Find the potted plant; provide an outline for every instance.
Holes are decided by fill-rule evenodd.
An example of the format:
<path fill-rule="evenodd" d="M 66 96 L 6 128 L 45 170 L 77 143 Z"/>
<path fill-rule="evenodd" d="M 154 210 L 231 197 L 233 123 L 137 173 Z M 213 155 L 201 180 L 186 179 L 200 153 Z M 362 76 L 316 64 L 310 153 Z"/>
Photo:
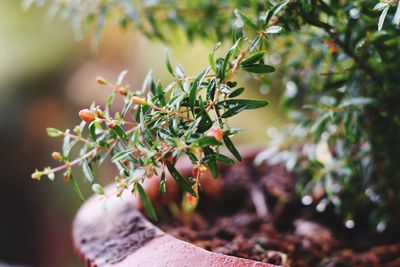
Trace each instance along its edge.
<path fill-rule="evenodd" d="M 133 24 L 149 37 L 167 40 L 172 37 L 163 33 L 166 28 L 183 28 L 189 38 L 232 39 L 232 47 L 221 57 L 218 43 L 209 55 L 209 65 L 198 75 L 190 76 L 178 65 L 174 67 L 166 55 L 165 64 L 172 81 L 166 86 L 148 74 L 141 89 L 131 88 L 123 82 L 125 71 L 113 82 L 98 76 L 97 82 L 111 89 L 105 108 L 94 104 L 78 113 L 83 122 L 72 130 L 62 131 L 48 127 L 48 134 L 53 137 L 64 137 L 63 152 L 53 152 L 52 157 L 63 164 L 58 167 L 46 168 L 31 175 L 35 180 L 47 175 L 52 181 L 56 172 L 62 172 L 79 196 L 83 198 L 72 174 L 72 167 L 80 165 L 94 192 L 109 200 L 109 194 L 120 196 L 126 191 L 138 195 L 149 218 L 156 222 L 158 213 L 162 218 L 159 227 L 211 251 L 253 259 L 260 263 L 240 260 L 234 264 L 261 264 L 265 262 L 295 266 L 330 265 L 397 266 L 400 251 L 397 225 L 400 220 L 400 181 L 396 159 L 400 158 L 400 111 L 396 102 L 400 99 L 398 86 L 400 5 L 398 1 L 332 1 L 328 4 L 324 1 L 196 1 L 139 4 L 121 0 L 117 1 L 89 1 L 53 2 L 66 12 L 71 11 L 78 24 L 93 25 L 100 31 L 106 19 L 117 13 L 122 28 Z M 136 258 L 137 264 L 168 265 L 187 265 L 200 258 L 209 259 L 197 264 L 210 265 L 215 258 L 233 260 L 224 256 L 212 254 L 172 238 L 147 222 L 123 201 L 112 200 L 108 212 L 102 211 L 97 202 L 90 200 L 77 215 L 74 231 L 76 246 L 92 264 L 133 266 Z M 239 96 L 245 89 L 238 85 L 237 73 L 247 73 L 269 87 L 273 82 L 285 87 L 281 102 L 293 122 L 280 132 L 272 131 L 273 142 L 269 148 L 259 153 L 245 152 L 243 157 L 230 138 L 241 130 L 229 127 L 228 119 L 245 110 L 264 107 L 269 103 L 265 100 L 244 99 Z M 92 169 L 109 158 L 118 170 L 113 191 L 106 190 L 96 182 Z M 173 241 L 163 253 L 151 256 L 152 247 L 164 247 L 155 237 L 160 235 Z M 111 112 L 115 97 L 121 97 L 124 103 L 119 112 Z M 77 159 L 70 159 L 70 150 L 82 144 Z M 278 65 L 280 75 L 267 74 L 275 71 L 272 62 Z M 192 250 L 200 252 L 199 257 L 184 253 Z M 182 191 L 169 183 L 174 180 Z M 384 25 L 389 19 L 395 26 Z M 92 250 L 98 243 L 107 244 Z M 155 185 L 162 193 L 154 193 Z M 123 224 L 114 226 L 119 219 Z M 122 246 L 125 253 L 118 252 Z"/>

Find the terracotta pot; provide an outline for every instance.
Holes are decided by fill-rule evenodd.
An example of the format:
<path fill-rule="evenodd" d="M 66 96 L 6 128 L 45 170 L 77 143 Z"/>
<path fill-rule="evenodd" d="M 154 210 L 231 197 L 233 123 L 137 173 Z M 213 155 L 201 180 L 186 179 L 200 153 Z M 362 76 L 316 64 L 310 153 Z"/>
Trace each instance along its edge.
<path fill-rule="evenodd" d="M 151 266 L 180 266 L 202 266 L 206 267 L 215 266 L 253 266 L 268 267 L 277 266 L 251 260 L 210 252 L 194 245 L 177 239 L 159 229 L 146 219 L 141 213 L 139 200 L 127 192 L 121 198 L 111 197 L 106 200 L 100 201 L 98 196 L 94 196 L 85 202 L 78 212 L 73 224 L 73 240 L 75 248 L 86 266 L 112 266 L 116 267 Z M 146 181 L 145 188 L 151 198 L 155 199 L 159 195 L 158 186 L 159 179 L 155 178 Z M 178 170 L 184 175 L 191 175 L 192 165 L 185 160 L 177 163 Z M 252 160 L 259 150 L 242 148 L 241 151 L 244 161 Z M 171 195 L 178 189 L 172 178 L 166 180 L 171 182 L 166 185 Z M 218 186 L 218 180 L 210 179 L 206 177 L 202 183 L 207 180 L 216 182 L 213 187 Z M 220 169 L 228 167 L 221 164 Z M 207 189 L 207 184 L 202 186 Z"/>

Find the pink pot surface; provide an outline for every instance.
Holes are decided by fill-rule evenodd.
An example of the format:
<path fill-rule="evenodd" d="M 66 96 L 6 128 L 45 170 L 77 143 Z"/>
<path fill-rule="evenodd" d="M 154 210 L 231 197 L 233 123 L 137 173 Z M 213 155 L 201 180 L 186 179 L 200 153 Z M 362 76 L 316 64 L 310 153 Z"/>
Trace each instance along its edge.
<path fill-rule="evenodd" d="M 272 267 L 276 265 L 210 252 L 194 245 L 175 238 L 156 227 L 145 218 L 140 211 L 140 202 L 138 198 L 132 196 L 129 192 L 125 192 L 120 198 L 112 197 L 105 199 L 95 196 L 86 201 L 77 213 L 73 225 L 73 240 L 75 248 L 86 266 L 96 266 L 100 267 L 107 266 L 123 267 L 148 266 L 175 266 L 179 267 L 188 266 L 198 267 L 219 266 L 249 266 Z M 158 195 L 158 178 L 153 178 L 146 181 L 145 187 L 151 199 Z M 177 168 L 184 174 L 191 175 L 191 163 L 183 161 L 178 164 Z M 244 160 L 252 160 L 259 150 L 249 149 L 241 149 Z M 171 177 L 166 187 L 173 192 L 176 184 Z M 112 184 L 107 188 L 108 192 L 115 190 Z"/>

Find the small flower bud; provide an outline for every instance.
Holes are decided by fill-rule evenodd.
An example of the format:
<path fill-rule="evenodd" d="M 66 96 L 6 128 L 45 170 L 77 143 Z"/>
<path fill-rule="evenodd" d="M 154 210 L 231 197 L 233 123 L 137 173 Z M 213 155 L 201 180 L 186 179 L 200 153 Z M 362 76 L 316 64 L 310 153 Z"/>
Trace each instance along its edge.
<path fill-rule="evenodd" d="M 64 174 L 63 179 L 64 177 L 64 182 L 69 182 L 70 178 L 70 175 L 68 174 Z"/>
<path fill-rule="evenodd" d="M 43 175 L 43 172 L 41 171 L 36 170 L 31 176 L 32 179 L 36 180 L 40 180 Z"/>
<path fill-rule="evenodd" d="M 118 90 L 119 94 L 123 95 L 127 95 L 128 91 L 129 90 L 125 87 L 119 87 Z"/>
<path fill-rule="evenodd" d="M 98 117 L 102 119 L 106 118 L 105 117 L 104 112 L 99 108 L 97 108 L 96 111 Z"/>
<path fill-rule="evenodd" d="M 172 164 L 174 160 L 174 158 L 171 154 L 168 158 L 167 156 L 167 161 Z"/>
<path fill-rule="evenodd" d="M 57 161 L 61 161 L 62 159 L 62 155 L 58 152 L 52 152 L 51 156 L 52 156 L 53 159 Z"/>
<path fill-rule="evenodd" d="M 81 109 L 83 110 L 79 111 L 79 117 L 84 121 L 88 123 L 89 123 L 95 119 L 95 114 L 91 111 L 88 109 Z"/>
<path fill-rule="evenodd" d="M 201 176 L 202 172 L 206 171 L 207 169 L 208 168 L 201 164 L 197 164 L 199 165 L 194 165 L 192 169 L 192 174 L 194 178 L 199 178 Z"/>
<path fill-rule="evenodd" d="M 96 78 L 96 82 L 99 84 L 104 85 L 108 85 L 108 81 L 105 79 L 99 76 L 97 77 Z"/>
<path fill-rule="evenodd" d="M 199 169 L 195 166 L 194 166 L 192 170 L 192 173 L 193 177 L 197 178 L 200 177 L 201 173 Z"/>
<path fill-rule="evenodd" d="M 207 134 L 207 136 L 211 136 L 215 138 L 218 141 L 222 141 L 223 135 L 222 129 L 219 127 L 214 127 L 212 128 L 211 128 Z"/>
<path fill-rule="evenodd" d="M 144 98 L 136 96 L 134 96 L 132 97 L 132 101 L 134 104 L 141 105 L 148 105 L 148 103 Z"/>
<path fill-rule="evenodd" d="M 106 126 L 109 128 L 115 128 L 115 126 L 116 126 L 114 122 L 110 121 L 106 121 Z"/>
<path fill-rule="evenodd" d="M 189 204 L 193 206 L 197 205 L 198 199 L 198 198 L 194 196 L 189 193 L 186 193 L 186 199 Z M 196 193 L 198 196 L 198 186 L 197 181 L 192 187 L 192 188 Z"/>
<path fill-rule="evenodd" d="M 325 40 L 325 43 L 328 47 L 332 54 L 335 54 L 339 52 L 339 49 L 333 41 L 329 39 Z"/>
<path fill-rule="evenodd" d="M 147 178 L 152 178 L 154 175 L 154 169 L 152 168 L 148 168 L 147 170 L 146 168 L 145 174 Z"/>

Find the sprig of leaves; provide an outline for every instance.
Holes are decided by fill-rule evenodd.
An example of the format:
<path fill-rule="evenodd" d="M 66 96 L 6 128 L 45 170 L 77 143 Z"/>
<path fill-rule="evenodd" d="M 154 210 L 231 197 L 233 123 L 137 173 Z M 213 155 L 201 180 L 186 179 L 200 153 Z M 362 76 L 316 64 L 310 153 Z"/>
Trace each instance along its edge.
<path fill-rule="evenodd" d="M 96 78 L 98 83 L 110 88 L 111 93 L 104 109 L 94 104 L 78 113 L 83 122 L 72 130 L 61 131 L 53 128 L 47 129 L 50 137 L 63 137 L 62 165 L 53 169 L 49 168 L 34 173 L 32 177 L 37 179 L 46 174 L 53 180 L 55 172 L 65 171 L 64 175 L 72 184 L 75 191 L 81 194 L 75 181 L 72 177 L 71 168 L 76 165 L 80 165 L 88 182 L 93 184 L 92 189 L 96 193 L 104 196 L 105 192 L 97 180 L 93 170 L 109 156 L 120 173 L 115 179 L 117 187 L 117 196 L 126 190 L 138 192 L 150 217 L 156 219 L 155 212 L 142 186 L 146 179 L 156 175 L 163 177 L 160 187 L 164 192 L 167 170 L 184 191 L 198 199 L 198 194 L 193 188 L 199 188 L 199 174 L 195 177 L 183 177 L 174 166 L 178 159 L 185 155 L 190 159 L 195 169 L 205 171 L 207 166 L 215 177 L 218 175 L 217 162 L 234 165 L 234 160 L 219 151 L 224 144 L 236 159 L 241 160 L 241 156 L 230 138 L 241 131 L 237 129 L 232 129 L 228 126 L 227 119 L 247 110 L 265 107 L 269 101 L 263 100 L 242 99 L 238 97 L 245 89 L 241 87 L 236 88 L 238 83 L 234 79 L 236 73 L 240 71 L 259 74 L 273 72 L 274 68 L 264 63 L 265 44 L 269 39 L 250 24 L 248 35 L 255 35 L 259 45 L 255 46 L 253 39 L 243 34 L 229 50 L 225 56 L 214 59 L 216 49 L 210 53 L 211 65 L 207 67 L 197 76 L 186 76 L 180 66 L 173 67 L 167 54 L 165 61 L 166 67 L 173 81 L 165 87 L 149 73 L 140 89 L 132 90 L 129 85 L 122 85 L 126 71 L 122 72 L 115 83 L 100 77 Z M 111 115 L 110 111 L 117 96 L 123 98 L 124 105 L 121 111 Z M 80 143 L 79 158 L 70 161 L 70 151 Z M 246 16 L 240 12 L 240 18 L 246 21 Z"/>

